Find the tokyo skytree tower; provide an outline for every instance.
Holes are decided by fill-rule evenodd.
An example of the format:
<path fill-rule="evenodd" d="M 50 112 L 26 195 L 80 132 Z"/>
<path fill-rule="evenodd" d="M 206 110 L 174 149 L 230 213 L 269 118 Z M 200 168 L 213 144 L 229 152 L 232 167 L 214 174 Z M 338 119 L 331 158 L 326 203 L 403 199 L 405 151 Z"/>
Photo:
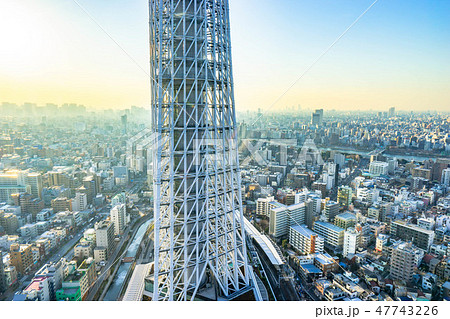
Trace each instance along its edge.
<path fill-rule="evenodd" d="M 231 299 L 252 287 L 252 274 L 248 265 L 243 224 L 241 182 L 238 157 L 230 37 L 229 6 L 228 0 L 150 0 L 150 43 L 152 110 L 152 129 L 157 137 L 152 156 L 153 164 L 154 214 L 155 222 L 153 285 L 153 300 L 193 300 L 201 297 L 205 291 L 215 291 L 215 299 Z"/>

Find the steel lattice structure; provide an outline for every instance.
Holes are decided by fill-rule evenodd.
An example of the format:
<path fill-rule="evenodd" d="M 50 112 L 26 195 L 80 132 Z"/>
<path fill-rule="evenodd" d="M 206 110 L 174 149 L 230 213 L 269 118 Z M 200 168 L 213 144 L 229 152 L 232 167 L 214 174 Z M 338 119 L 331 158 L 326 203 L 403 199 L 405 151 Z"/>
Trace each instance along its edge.
<path fill-rule="evenodd" d="M 153 174 L 155 230 L 155 255 L 153 300 L 193 300 L 205 283 L 214 281 L 220 289 L 221 295 L 227 298 L 249 287 L 251 275 L 248 268 L 243 222 L 240 173 L 238 157 L 230 40 L 229 5 L 227 0 L 150 0 L 150 46 L 152 86 L 152 128 L 158 137 L 153 153 Z"/>

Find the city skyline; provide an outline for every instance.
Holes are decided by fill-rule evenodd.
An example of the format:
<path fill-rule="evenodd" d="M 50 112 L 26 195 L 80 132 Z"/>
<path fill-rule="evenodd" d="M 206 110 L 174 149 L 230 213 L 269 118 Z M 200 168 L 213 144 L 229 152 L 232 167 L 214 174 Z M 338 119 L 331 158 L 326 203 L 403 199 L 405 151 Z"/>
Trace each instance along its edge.
<path fill-rule="evenodd" d="M 374 110 L 394 106 L 400 111 L 448 110 L 449 100 L 446 55 L 449 49 L 448 32 L 450 24 L 444 19 L 450 5 L 443 0 L 427 4 L 417 1 L 378 2 L 276 105 L 270 107 L 302 73 L 373 1 L 364 1 L 356 4 L 349 1 L 312 3 L 308 1 L 285 1 L 286 6 L 280 6 L 270 1 L 230 1 L 237 112 L 261 109 L 281 110 L 299 104 L 303 109 Z M 0 4 L 0 35 L 9 45 L 0 55 L 0 94 L 5 102 L 21 104 L 25 102 L 41 104 L 50 103 L 74 103 L 101 109 L 128 107 L 132 105 L 148 107 L 150 103 L 149 77 L 72 1 L 58 2 L 50 0 L 29 1 L 5 1 Z M 84 1 L 77 1 L 143 69 L 148 70 L 148 25 L 147 0 L 113 1 L 91 3 Z"/>

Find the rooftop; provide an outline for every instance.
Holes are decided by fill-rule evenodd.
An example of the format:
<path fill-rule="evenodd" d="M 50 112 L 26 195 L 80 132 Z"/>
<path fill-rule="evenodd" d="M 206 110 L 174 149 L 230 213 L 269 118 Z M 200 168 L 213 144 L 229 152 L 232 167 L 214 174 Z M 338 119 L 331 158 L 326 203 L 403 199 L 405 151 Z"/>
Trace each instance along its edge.
<path fill-rule="evenodd" d="M 319 269 L 319 268 L 312 264 L 301 264 L 301 266 L 305 271 L 308 274 L 319 274 L 323 272 Z"/>
<path fill-rule="evenodd" d="M 317 236 L 317 234 L 313 231 L 309 229 L 306 225 L 301 225 L 303 226 L 294 225 L 296 226 L 291 226 L 292 229 L 296 231 L 302 235 L 306 237 Z"/>
<path fill-rule="evenodd" d="M 321 227 L 327 228 L 333 231 L 340 232 L 344 231 L 344 229 L 333 224 L 327 222 L 317 221 L 316 220 L 315 225 L 323 226 Z"/>
<path fill-rule="evenodd" d="M 244 217 L 244 226 L 247 233 L 253 238 L 254 238 L 263 250 L 270 260 L 272 264 L 277 265 L 283 265 L 284 263 L 282 257 L 278 253 L 276 249 L 273 245 L 271 241 L 266 237 L 268 236 L 263 235 L 252 225 L 248 219 Z"/>
<path fill-rule="evenodd" d="M 345 213 L 342 213 L 336 216 L 336 218 L 344 219 L 345 220 L 349 220 L 351 219 L 356 220 L 356 215 L 352 213 L 348 212 L 343 212 Z"/>
<path fill-rule="evenodd" d="M 413 224 L 408 224 L 407 221 L 401 220 L 396 220 L 394 223 L 407 227 L 411 229 L 413 229 L 419 231 L 423 233 L 432 234 L 434 234 L 434 232 L 433 230 L 429 230 L 425 229 Z"/>

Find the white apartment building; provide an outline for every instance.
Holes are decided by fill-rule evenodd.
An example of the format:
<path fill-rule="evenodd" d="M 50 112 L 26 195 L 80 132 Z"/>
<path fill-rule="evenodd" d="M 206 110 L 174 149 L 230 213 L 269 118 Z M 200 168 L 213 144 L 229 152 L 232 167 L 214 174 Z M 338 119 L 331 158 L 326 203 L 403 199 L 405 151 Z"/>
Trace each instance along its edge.
<path fill-rule="evenodd" d="M 125 229 L 127 224 L 126 208 L 125 204 L 121 204 L 113 207 L 110 212 L 111 220 L 113 222 L 114 226 L 114 231 L 115 235 L 121 235 Z"/>
<path fill-rule="evenodd" d="M 358 232 L 354 229 L 350 228 L 350 229 L 346 230 L 344 234 L 343 249 L 343 256 L 346 257 L 350 254 L 355 254 L 358 246 L 358 236 L 359 236 Z"/>
<path fill-rule="evenodd" d="M 320 236 L 324 238 L 325 245 L 330 248 L 334 250 L 338 250 L 342 249 L 344 240 L 344 229 L 330 223 L 321 221 L 317 221 L 314 225 L 314 231 Z"/>
<path fill-rule="evenodd" d="M 269 233 L 273 236 L 277 238 L 288 235 L 289 231 L 289 227 L 293 225 L 301 225 L 305 223 L 306 211 L 306 207 L 305 203 L 301 203 L 287 206 L 280 204 L 280 206 L 272 208 L 270 211 L 269 229 Z"/>
<path fill-rule="evenodd" d="M 370 163 L 369 169 L 369 173 L 375 176 L 386 175 L 388 174 L 389 164 L 385 162 L 375 161 L 374 161 Z"/>
<path fill-rule="evenodd" d="M 257 215 L 260 215 L 269 217 L 270 215 L 270 210 L 275 207 L 278 206 L 283 205 L 277 202 L 276 202 L 274 196 L 269 196 L 271 197 L 257 199 L 256 204 L 256 211 Z"/>
<path fill-rule="evenodd" d="M 301 226 L 295 225 L 290 227 L 289 232 L 289 243 L 297 250 L 301 253 L 306 255 L 310 254 L 319 253 L 323 253 L 324 247 L 324 239 L 320 236 L 311 230 L 306 227 L 308 226 L 303 225 Z"/>
<path fill-rule="evenodd" d="M 72 210 L 75 211 L 83 211 L 87 209 L 88 208 L 87 201 L 87 195 L 83 193 L 76 193 L 75 197 L 72 201 Z"/>

